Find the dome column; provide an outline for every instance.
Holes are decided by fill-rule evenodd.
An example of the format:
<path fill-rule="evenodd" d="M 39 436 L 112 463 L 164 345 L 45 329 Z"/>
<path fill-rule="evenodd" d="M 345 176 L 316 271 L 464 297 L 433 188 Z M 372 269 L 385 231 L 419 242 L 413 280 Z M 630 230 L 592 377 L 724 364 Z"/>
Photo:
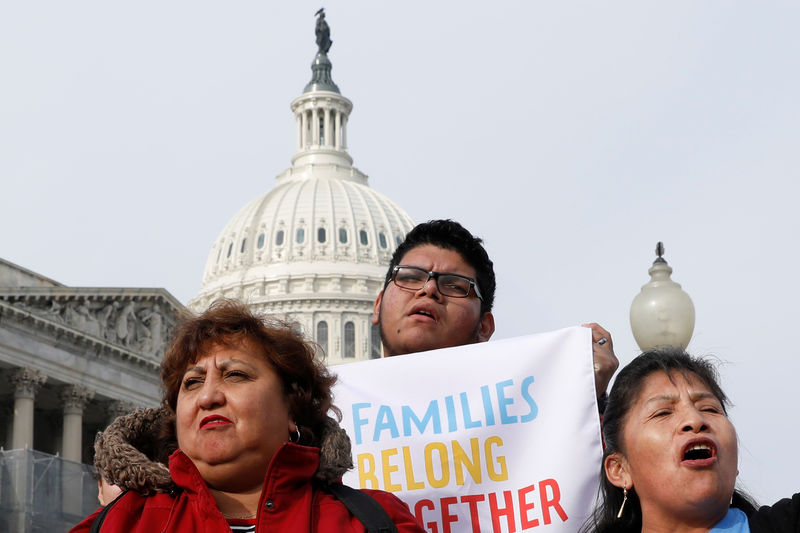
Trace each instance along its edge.
<path fill-rule="evenodd" d="M 308 115 L 305 111 L 301 111 L 300 114 L 302 125 L 303 132 L 301 135 L 302 139 L 302 143 L 299 150 L 305 150 L 309 144 L 308 133 Z"/>
<path fill-rule="evenodd" d="M 311 141 L 312 145 L 316 146 L 320 146 L 319 129 L 319 125 L 318 112 L 316 107 L 312 108 L 311 125 L 311 129 L 312 137 Z"/>
<path fill-rule="evenodd" d="M 297 114 L 296 117 L 297 134 L 296 137 L 296 148 L 298 151 L 302 149 L 303 145 L 303 122 L 301 114 Z"/>
<path fill-rule="evenodd" d="M 335 123 L 334 146 L 336 150 L 341 149 L 341 119 L 342 115 L 340 110 L 335 110 Z"/>
<path fill-rule="evenodd" d="M 328 108 L 322 108 L 324 115 L 324 137 L 323 141 L 325 146 L 332 146 L 330 131 L 331 133 L 331 123 L 330 116 L 331 110 Z"/>

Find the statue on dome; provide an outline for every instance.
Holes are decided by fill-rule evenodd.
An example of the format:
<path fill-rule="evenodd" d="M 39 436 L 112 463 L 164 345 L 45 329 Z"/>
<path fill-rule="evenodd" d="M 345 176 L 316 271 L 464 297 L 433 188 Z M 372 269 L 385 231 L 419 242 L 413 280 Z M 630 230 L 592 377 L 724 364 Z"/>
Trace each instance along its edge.
<path fill-rule="evenodd" d="M 325 19 L 324 8 L 320 8 L 315 14 L 317 18 L 315 30 L 316 38 L 316 43 L 318 46 L 318 53 L 327 54 L 332 44 L 330 37 L 330 29 Z"/>

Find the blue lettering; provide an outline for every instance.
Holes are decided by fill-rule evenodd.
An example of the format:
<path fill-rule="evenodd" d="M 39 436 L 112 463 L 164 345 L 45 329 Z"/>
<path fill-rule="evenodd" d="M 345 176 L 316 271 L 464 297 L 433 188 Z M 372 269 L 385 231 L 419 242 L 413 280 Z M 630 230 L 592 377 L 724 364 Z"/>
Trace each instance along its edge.
<path fill-rule="evenodd" d="M 529 376 L 523 380 L 521 388 L 521 394 L 523 398 L 528 404 L 530 409 L 529 413 L 521 417 L 520 421 L 524 423 L 534 420 L 538 414 L 538 407 L 531 395 L 530 390 L 531 385 L 534 383 L 534 376 Z"/>
<path fill-rule="evenodd" d="M 504 388 L 513 385 L 513 380 L 509 379 L 496 384 L 496 389 L 501 423 L 505 425 L 519 422 L 517 416 L 508 415 L 507 410 L 507 406 L 513 404 L 513 399 L 510 399 L 505 396 Z"/>
<path fill-rule="evenodd" d="M 376 418 L 373 441 L 377 443 L 380 439 L 380 433 L 384 430 L 389 430 L 392 438 L 396 438 L 399 437 L 399 433 L 395 419 L 390 407 L 386 405 L 381 405 L 378 411 Z"/>
<path fill-rule="evenodd" d="M 495 421 L 491 398 L 489 388 L 486 384 L 481 387 L 481 392 L 483 401 L 484 411 L 486 419 L 486 427 L 495 425 Z"/>
<path fill-rule="evenodd" d="M 461 392 L 460 397 L 463 417 L 464 419 L 465 429 L 476 428 L 482 425 L 480 421 L 472 421 L 471 416 L 469 405 L 468 397 L 466 392 Z"/>
<path fill-rule="evenodd" d="M 356 443 L 357 445 L 362 443 L 362 437 L 361 428 L 368 423 L 368 419 L 360 418 L 359 413 L 360 409 L 372 407 L 370 403 L 356 403 L 352 405 L 354 426 L 354 430 L 356 435 Z"/>
<path fill-rule="evenodd" d="M 449 432 L 453 432 L 457 431 L 457 421 L 455 415 L 455 411 L 454 400 L 452 396 L 446 396 L 445 399 L 446 409 L 448 417 L 448 428 Z"/>
<path fill-rule="evenodd" d="M 402 416 L 404 432 L 404 436 L 411 436 L 411 423 L 413 422 L 420 434 L 423 434 L 428 423 L 432 422 L 434 434 L 441 434 L 441 424 L 437 400 L 432 400 L 429 405 L 422 420 L 419 419 L 412 409 L 408 406 L 402 406 Z"/>

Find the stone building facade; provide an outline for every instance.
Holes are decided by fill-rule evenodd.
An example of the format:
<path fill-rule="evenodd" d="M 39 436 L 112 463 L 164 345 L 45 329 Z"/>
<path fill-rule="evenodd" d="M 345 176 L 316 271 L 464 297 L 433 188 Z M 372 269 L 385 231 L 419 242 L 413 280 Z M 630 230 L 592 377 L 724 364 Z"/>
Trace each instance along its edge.
<path fill-rule="evenodd" d="M 69 287 L 0 258 L 0 448 L 16 452 L 13 457 L 5 452 L 0 461 L 0 531 L 26 532 L 35 531 L 30 511 L 35 487 L 28 486 L 24 465 L 56 456 L 60 463 L 50 470 L 66 472 L 72 468 L 71 478 L 82 479 L 81 485 L 62 492 L 61 509 L 69 521 L 95 506 L 92 477 L 76 476 L 75 469 L 82 463 L 91 463 L 93 436 L 118 415 L 139 407 L 156 405 L 161 401 L 158 380 L 161 356 L 183 306 L 164 289 Z M 13 482 L 13 490 L 2 491 L 3 484 Z M 60 524 L 51 515 L 49 525 Z M 49 508 L 47 512 L 58 514 L 58 509 Z M 35 451 L 35 457 L 21 452 Z"/>

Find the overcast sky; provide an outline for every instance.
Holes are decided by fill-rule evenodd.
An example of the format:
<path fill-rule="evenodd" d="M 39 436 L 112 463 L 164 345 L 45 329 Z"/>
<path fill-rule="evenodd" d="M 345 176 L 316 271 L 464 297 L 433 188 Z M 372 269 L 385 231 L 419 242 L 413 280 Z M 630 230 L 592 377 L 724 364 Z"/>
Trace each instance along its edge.
<path fill-rule="evenodd" d="M 326 5 L 332 40 L 333 79 L 354 105 L 347 134 L 355 165 L 370 176 L 370 185 L 400 204 L 416 221 L 453 217 L 484 238 L 497 269 L 496 339 L 597 321 L 612 332 L 617 353 L 624 364 L 637 354 L 627 317 L 631 301 L 648 278 L 656 241 L 664 241 L 674 278 L 692 296 L 698 314 L 690 352 L 718 356 L 740 438 L 740 480 L 763 504 L 800 490 L 800 436 L 797 384 L 800 373 L 798 251 L 800 176 L 800 4 L 793 2 L 509 2 L 497 3 L 348 1 Z M 295 122 L 288 105 L 310 80 L 316 3 L 243 1 L 28 2 L 0 0 L 0 257 L 72 286 L 164 287 L 184 303 L 198 291 L 206 258 L 218 233 L 243 205 L 271 188 L 295 151 Z"/>

